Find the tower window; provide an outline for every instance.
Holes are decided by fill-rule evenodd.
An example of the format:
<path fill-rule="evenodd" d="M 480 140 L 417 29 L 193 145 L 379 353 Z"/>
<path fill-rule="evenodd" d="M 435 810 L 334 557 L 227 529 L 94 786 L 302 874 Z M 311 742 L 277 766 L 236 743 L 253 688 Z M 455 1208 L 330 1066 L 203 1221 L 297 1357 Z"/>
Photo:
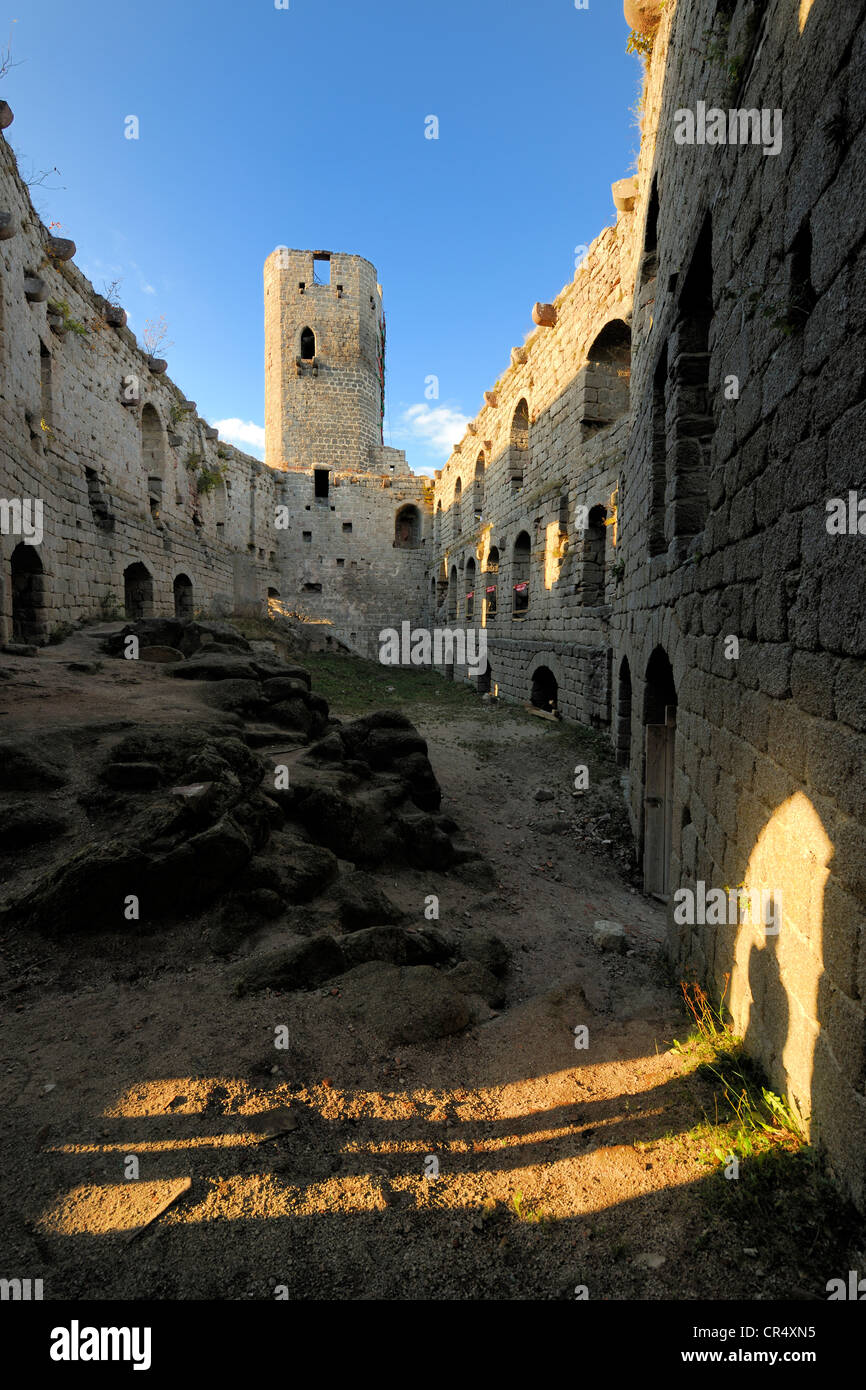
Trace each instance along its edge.
<path fill-rule="evenodd" d="M 317 500 L 324 500 L 328 499 L 329 493 L 329 471 L 326 469 L 314 469 L 314 495 Z"/>
<path fill-rule="evenodd" d="M 311 531 L 302 531 L 302 537 L 303 541 L 307 543 L 311 543 L 312 535 Z"/>
<path fill-rule="evenodd" d="M 312 360 L 316 354 L 316 344 L 315 335 L 312 329 L 305 327 L 302 331 L 300 345 L 300 355 L 303 360 Z"/>
<path fill-rule="evenodd" d="M 347 534 L 351 534 L 353 529 L 352 522 L 342 522 L 342 529 L 343 533 Z"/>
<path fill-rule="evenodd" d="M 314 284 L 325 285 L 330 285 L 331 281 L 331 273 L 330 256 L 314 256 L 313 265 Z"/>

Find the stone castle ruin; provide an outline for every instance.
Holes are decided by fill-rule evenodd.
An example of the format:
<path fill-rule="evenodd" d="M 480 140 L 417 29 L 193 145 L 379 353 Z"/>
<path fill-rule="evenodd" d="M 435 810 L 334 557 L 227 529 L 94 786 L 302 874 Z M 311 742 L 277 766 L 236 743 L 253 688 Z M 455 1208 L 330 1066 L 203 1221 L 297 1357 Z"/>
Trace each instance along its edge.
<path fill-rule="evenodd" d="M 277 248 L 265 261 L 265 463 L 221 442 L 157 361 L 140 350 L 119 308 L 98 295 L 73 264 L 74 245 L 51 236 L 35 215 L 9 146 L 1 141 L 0 295 L 3 365 L 0 468 L 2 498 L 41 501 L 41 543 L 28 544 L 7 505 L 0 542 L 0 634 L 7 643 L 41 644 L 58 624 L 85 618 L 266 613 L 269 597 L 359 654 L 376 658 L 380 630 L 402 624 L 485 629 L 489 661 L 477 688 L 593 726 L 615 747 L 646 890 L 670 902 L 670 953 L 678 969 L 726 993 L 736 1026 L 778 1090 L 788 1093 L 858 1202 L 866 1201 L 866 693 L 864 599 L 866 370 L 864 200 L 866 5 L 863 0 L 626 0 L 625 11 L 647 54 L 637 173 L 612 185 L 617 220 L 595 240 L 555 302 L 534 305 L 533 325 L 434 481 L 412 475 L 403 453 L 382 444 L 386 323 L 375 268 L 358 255 Z M 778 933 L 741 921 L 689 921 L 675 911 L 678 892 L 729 887 L 782 904 Z M 678 111 L 740 112 L 731 127 L 745 138 L 683 141 Z M 781 112 L 779 150 L 761 144 L 761 112 Z M 828 528 L 828 504 L 843 498 L 853 526 Z M 448 662 L 441 674 L 463 680 L 467 670 Z"/>

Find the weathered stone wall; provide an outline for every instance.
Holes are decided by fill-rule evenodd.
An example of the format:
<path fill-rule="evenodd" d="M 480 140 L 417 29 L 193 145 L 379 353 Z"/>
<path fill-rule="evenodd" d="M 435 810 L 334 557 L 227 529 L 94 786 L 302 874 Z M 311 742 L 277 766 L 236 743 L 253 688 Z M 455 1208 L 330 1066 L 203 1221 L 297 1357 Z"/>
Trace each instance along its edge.
<path fill-rule="evenodd" d="M 611 723 L 608 663 L 610 602 L 616 589 L 613 500 L 627 439 L 628 355 L 603 346 L 612 329 L 627 343 L 631 293 L 631 214 L 627 211 L 598 238 L 553 307 L 552 326 L 538 326 L 519 347 L 437 479 L 434 528 L 435 567 L 427 586 L 432 618 L 438 626 L 486 627 L 491 679 L 503 697 L 529 700 L 534 670 L 542 664 L 554 672 L 559 686 L 558 706 L 563 715 L 605 728 Z M 515 603 L 515 584 L 529 582 L 528 608 Z M 529 564 L 515 556 L 515 542 L 528 537 Z M 491 612 L 486 590 L 496 585 L 496 613 Z M 472 615 L 467 617 L 466 593 L 475 592 Z M 457 665 L 452 673 L 459 678 L 466 670 Z"/>
<path fill-rule="evenodd" d="M 14 234 L 1 241 L 0 497 L 44 499 L 43 575 L 16 575 L 38 600 L 41 629 L 123 598 L 123 570 L 140 561 L 154 578 L 154 612 L 171 612 L 175 579 L 188 575 L 197 607 L 261 610 L 267 590 L 370 656 L 384 626 L 486 627 L 491 681 L 507 699 L 540 699 L 537 670 L 549 671 L 562 714 L 608 730 L 620 761 L 646 886 L 670 901 L 672 960 L 724 994 L 748 1046 L 801 1111 L 855 1199 L 866 1204 L 866 861 L 864 544 L 855 507 L 864 496 L 866 221 L 864 202 L 866 0 L 723 0 L 665 5 L 647 71 L 638 175 L 615 186 L 617 213 L 553 306 L 536 306 L 535 324 L 431 488 L 381 443 L 381 294 L 369 261 L 332 255 L 330 285 L 313 286 L 313 252 L 277 252 L 266 262 L 267 467 L 216 442 L 165 375 L 154 373 L 128 331 L 107 325 L 105 303 L 69 262 L 53 261 L 7 146 L 2 145 L 3 201 Z M 779 153 L 755 144 L 677 144 L 678 111 L 710 107 L 782 114 Z M 768 897 L 779 933 L 746 924 L 678 921 L 681 889 L 702 886 Z M 15 535 L 0 535 L 0 626 L 10 636 Z M 196 500 L 185 458 L 226 466 L 225 487 Z M 827 532 L 827 501 L 854 493 L 854 534 Z M 303 327 L 315 332 L 315 356 L 297 364 Z M 122 403 L 129 377 L 139 380 L 139 403 Z"/>
<path fill-rule="evenodd" d="M 615 187 L 619 222 L 600 237 L 553 309 L 537 306 L 535 332 L 526 340 L 436 481 L 435 565 L 427 580 L 430 621 L 487 624 L 492 679 L 507 698 L 528 699 L 537 665 L 553 672 L 562 714 L 608 728 L 628 785 L 628 805 L 647 886 L 670 901 L 670 950 L 677 969 L 723 992 L 749 1048 L 800 1110 L 856 1200 L 866 1202 L 866 776 L 866 695 L 863 534 L 828 534 L 827 502 L 864 496 L 866 217 L 864 198 L 866 4 L 796 6 L 781 0 L 704 1 L 663 7 L 645 84 L 638 176 Z M 699 104 L 766 114 L 770 135 L 781 112 L 781 148 L 768 155 L 762 143 L 679 144 L 676 112 Z M 688 924 L 681 888 L 748 893 L 730 925 Z M 599 353 L 597 334 L 617 319 L 631 326 L 630 402 L 622 402 L 617 352 Z M 616 486 L 616 519 L 601 556 L 593 532 L 574 528 L 576 507 L 606 507 Z M 521 531 L 529 538 L 529 607 L 513 612 L 512 585 L 528 571 L 513 546 Z M 497 616 L 489 618 L 478 599 L 492 581 L 497 585 Z M 529 440 L 512 423 L 521 398 L 528 404 Z M 481 517 L 476 519 L 475 463 L 485 463 Z M 773 931 L 737 918 L 759 916 L 762 903 Z M 498 574 L 487 573 L 490 545 L 499 547 Z M 610 329 L 602 338 L 622 352 L 623 336 Z"/>
<path fill-rule="evenodd" d="M 0 211 L 10 214 L 0 246 L 0 354 L 0 497 L 42 502 L 43 543 L 16 551 L 23 541 L 8 521 L 0 542 L 0 637 L 7 642 L 13 634 L 13 585 L 29 584 L 33 604 L 24 637 L 40 641 L 62 622 L 123 608 L 125 569 L 142 564 L 152 578 L 152 613 L 160 616 L 175 611 L 174 580 L 183 575 L 192 585 L 189 601 L 196 610 L 231 612 L 239 583 L 262 600 L 275 558 L 272 475 L 261 463 L 220 442 L 163 371 L 154 371 L 126 326 L 109 326 L 110 307 L 71 262 L 49 254 L 52 245 L 17 172 L 14 156 L 5 139 L 0 141 Z M 199 496 L 188 460 L 225 476 L 214 490 Z M 22 566 L 42 572 L 21 578 Z"/>
<path fill-rule="evenodd" d="M 382 437 L 384 322 L 381 291 L 373 264 L 358 256 L 339 253 L 319 253 L 279 247 L 266 259 L 264 274 L 265 314 L 265 405 L 266 461 L 274 468 L 378 469 Z M 316 283 L 326 267 L 330 283 Z M 305 329 L 312 334 L 308 349 L 303 341 Z"/>
<path fill-rule="evenodd" d="M 866 1200 L 866 866 L 864 537 L 827 534 L 827 500 L 864 490 L 864 298 L 866 271 L 864 188 L 866 8 L 860 0 L 800 7 L 780 1 L 721 7 L 708 2 L 666 8 L 652 59 L 639 176 L 639 223 L 651 225 L 634 253 L 638 293 L 633 323 L 632 432 L 620 486 L 620 544 L 626 573 L 612 616 L 614 674 L 627 659 L 631 676 L 631 806 L 639 835 L 644 835 L 644 711 L 663 687 L 646 677 L 653 652 L 660 647 L 670 661 L 677 700 L 670 886 L 747 884 L 757 908 L 762 889 L 781 903 L 781 929 L 776 936 L 747 926 L 671 926 L 671 949 L 679 967 L 726 987 L 736 1023 L 780 1090 L 789 1091 L 860 1203 Z M 725 109 L 781 110 L 784 134 L 779 155 L 752 145 L 691 146 L 674 142 L 675 112 L 701 101 Z M 649 214 L 654 186 L 657 191 L 657 227 Z"/>
<path fill-rule="evenodd" d="M 415 619 L 422 613 L 431 540 L 432 482 L 409 474 L 405 467 L 391 475 L 390 462 L 397 451 L 380 448 L 380 472 L 332 470 L 328 496 L 317 498 L 311 472 L 291 469 L 279 475 L 278 502 L 289 508 L 290 527 L 278 533 L 281 596 L 290 608 L 308 621 L 327 622 L 341 641 L 359 654 L 375 659 L 379 652 L 378 633 L 404 618 Z M 398 518 L 408 507 L 415 520 L 415 529 L 398 535 Z"/>

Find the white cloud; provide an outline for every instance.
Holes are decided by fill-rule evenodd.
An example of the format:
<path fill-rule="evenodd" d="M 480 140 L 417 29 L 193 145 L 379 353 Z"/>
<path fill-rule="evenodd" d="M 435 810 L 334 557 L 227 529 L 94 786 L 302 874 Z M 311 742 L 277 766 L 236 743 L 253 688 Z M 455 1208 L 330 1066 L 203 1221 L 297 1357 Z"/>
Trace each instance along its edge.
<path fill-rule="evenodd" d="M 146 293 L 144 294 L 152 295 L 156 293 L 155 289 L 151 284 L 143 283 L 140 287 L 141 292 Z"/>
<path fill-rule="evenodd" d="M 410 436 L 425 443 L 433 450 L 441 453 L 444 461 L 462 437 L 471 418 L 458 410 L 445 405 L 432 406 L 426 403 L 418 403 L 408 407 L 400 418 L 400 426 Z"/>
<path fill-rule="evenodd" d="M 213 421 L 214 426 L 227 441 L 243 448 L 249 448 L 255 453 L 264 454 L 265 434 L 264 428 L 250 421 L 244 421 L 237 417 Z"/>

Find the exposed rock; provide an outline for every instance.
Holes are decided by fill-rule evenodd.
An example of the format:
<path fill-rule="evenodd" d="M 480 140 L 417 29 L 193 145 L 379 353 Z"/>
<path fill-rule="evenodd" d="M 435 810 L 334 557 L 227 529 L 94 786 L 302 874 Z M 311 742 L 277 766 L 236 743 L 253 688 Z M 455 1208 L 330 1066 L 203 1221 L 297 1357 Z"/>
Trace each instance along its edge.
<path fill-rule="evenodd" d="M 602 952 L 609 952 L 624 953 L 627 946 L 627 941 L 623 924 L 605 920 L 598 920 L 594 923 L 593 932 L 593 940 Z"/>
<path fill-rule="evenodd" d="M 432 964 L 446 960 L 451 953 L 450 942 L 433 928 L 409 929 L 395 925 L 379 925 L 360 930 L 346 937 L 341 943 L 347 967 L 371 961 L 382 961 L 397 965 L 411 965 Z"/>
<path fill-rule="evenodd" d="M 376 924 L 387 924 L 399 922 L 403 916 L 402 912 L 391 900 L 374 879 L 364 872 L 360 871 L 341 877 L 334 892 L 338 905 L 340 923 L 344 930 L 351 932 Z"/>
<path fill-rule="evenodd" d="M 503 986 L 493 973 L 478 959 L 469 959 L 458 963 L 448 974 L 448 979 L 461 993 L 479 995 L 491 1008 L 500 1008 L 504 1002 L 505 994 Z"/>
<path fill-rule="evenodd" d="M 464 934 L 461 941 L 461 953 L 466 959 L 478 962 L 495 976 L 503 976 L 507 970 L 509 957 L 506 945 L 499 937 L 488 931 L 475 929 Z"/>
<path fill-rule="evenodd" d="M 0 739 L 0 791 L 42 791 L 66 786 L 69 779 L 67 769 L 71 751 L 67 738 L 56 734 L 50 729 L 44 729 L 40 735 L 37 747 L 31 735 L 17 735 Z"/>
<path fill-rule="evenodd" d="M 184 655 L 178 649 L 167 646 L 152 645 L 140 648 L 138 660 L 155 664 L 169 664 L 184 661 Z"/>
<path fill-rule="evenodd" d="M 0 808 L 0 847 L 7 850 L 20 848 L 50 840 L 64 833 L 68 824 L 67 819 L 53 807 L 38 804 L 21 802 Z"/>
<path fill-rule="evenodd" d="M 441 972 L 428 965 L 402 967 L 374 962 L 356 967 L 340 978 L 341 1000 L 364 1029 L 365 1034 L 380 1037 L 388 1043 L 426 1043 L 459 1032 L 471 1022 L 471 1013 L 466 999 Z"/>
<path fill-rule="evenodd" d="M 233 972 L 235 990 L 239 995 L 264 989 L 295 990 L 317 985 L 341 971 L 345 963 L 341 945 L 328 933 L 309 938 L 301 938 L 250 959 Z"/>
<path fill-rule="evenodd" d="M 103 780 L 112 787 L 132 790 L 153 789 L 162 783 L 162 772 L 156 764 L 145 762 L 112 762 L 105 767 L 102 774 Z"/>

